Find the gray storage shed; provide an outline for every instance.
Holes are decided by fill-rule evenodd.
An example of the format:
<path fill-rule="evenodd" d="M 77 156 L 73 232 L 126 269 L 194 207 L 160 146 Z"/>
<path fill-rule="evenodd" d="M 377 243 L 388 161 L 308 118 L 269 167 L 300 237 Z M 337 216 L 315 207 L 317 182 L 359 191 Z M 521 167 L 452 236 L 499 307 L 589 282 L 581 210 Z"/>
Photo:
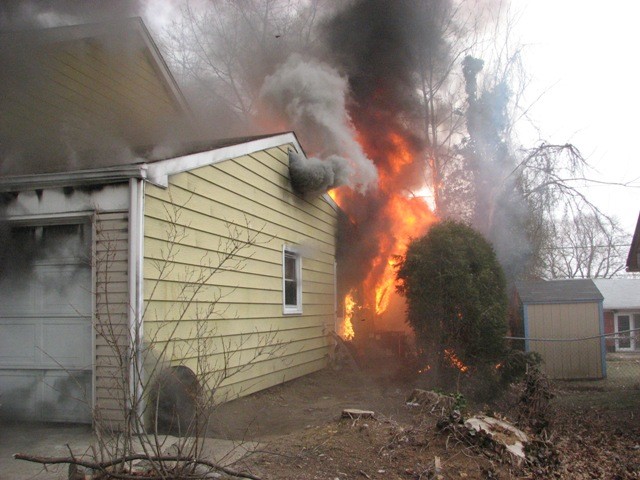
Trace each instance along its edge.
<path fill-rule="evenodd" d="M 549 377 L 555 379 L 597 379 L 606 377 L 606 367 L 604 337 L 603 296 L 591 279 L 571 279 L 567 280 L 535 281 L 517 282 L 516 286 L 518 297 L 522 305 L 526 350 L 540 353 L 544 361 L 543 368 Z"/>

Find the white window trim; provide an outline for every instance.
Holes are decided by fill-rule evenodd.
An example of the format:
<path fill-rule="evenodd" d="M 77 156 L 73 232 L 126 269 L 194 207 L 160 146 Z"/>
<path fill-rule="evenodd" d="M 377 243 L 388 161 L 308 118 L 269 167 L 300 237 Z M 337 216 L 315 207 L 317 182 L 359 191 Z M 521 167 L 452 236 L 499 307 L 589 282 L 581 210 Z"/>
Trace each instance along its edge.
<path fill-rule="evenodd" d="M 624 352 L 627 351 L 635 351 L 638 347 L 636 340 L 635 332 L 631 332 L 630 337 L 630 348 L 625 348 L 619 347 L 619 339 L 617 338 L 619 330 L 619 316 L 629 316 L 629 329 L 632 330 L 640 327 L 640 325 L 635 325 L 635 316 L 640 314 L 640 312 L 632 311 L 628 312 L 623 312 L 615 313 L 614 318 L 614 330 L 616 334 L 615 345 L 615 350 Z"/>
<path fill-rule="evenodd" d="M 288 315 L 301 314 L 303 313 L 302 302 L 302 257 L 298 248 L 290 245 L 283 245 L 282 252 L 282 296 L 283 314 Z M 297 303 L 295 306 L 286 304 L 285 281 L 285 256 L 287 253 L 296 255 L 296 273 Z"/>

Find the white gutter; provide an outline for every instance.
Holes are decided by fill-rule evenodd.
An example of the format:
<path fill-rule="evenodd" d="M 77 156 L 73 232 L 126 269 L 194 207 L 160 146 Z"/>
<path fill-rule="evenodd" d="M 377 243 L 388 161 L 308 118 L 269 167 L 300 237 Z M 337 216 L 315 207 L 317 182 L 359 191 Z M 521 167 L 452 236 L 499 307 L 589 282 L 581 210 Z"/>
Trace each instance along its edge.
<path fill-rule="evenodd" d="M 130 394 L 135 396 L 137 408 L 135 414 L 139 420 L 141 429 L 145 429 L 143 423 L 144 403 L 143 392 L 144 388 L 143 355 L 144 342 L 143 321 L 142 317 L 143 311 L 143 258 L 144 204 L 144 180 L 132 178 L 129 180 L 130 192 L 129 225 L 128 279 L 129 291 L 129 314 L 130 346 L 134 355 L 131 359 L 130 372 Z"/>

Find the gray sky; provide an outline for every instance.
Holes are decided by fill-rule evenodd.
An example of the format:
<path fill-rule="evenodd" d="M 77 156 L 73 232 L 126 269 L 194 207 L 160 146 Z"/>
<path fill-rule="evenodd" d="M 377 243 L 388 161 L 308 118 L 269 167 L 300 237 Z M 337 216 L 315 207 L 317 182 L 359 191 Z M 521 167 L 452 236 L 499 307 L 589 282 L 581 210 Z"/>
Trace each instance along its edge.
<path fill-rule="evenodd" d="M 640 210 L 640 164 L 638 151 L 640 99 L 640 68 L 637 48 L 640 44 L 640 2 L 617 0 L 606 2 L 567 0 L 512 0 L 512 9 L 520 14 L 516 33 L 526 47 L 524 51 L 525 68 L 532 77 L 527 96 L 532 101 L 543 93 L 530 112 L 545 138 L 558 143 L 570 142 L 578 147 L 594 169 L 589 177 L 609 182 L 632 183 L 635 187 L 628 188 L 597 185 L 587 186 L 583 191 L 606 213 L 617 216 L 626 230 L 632 233 Z"/>

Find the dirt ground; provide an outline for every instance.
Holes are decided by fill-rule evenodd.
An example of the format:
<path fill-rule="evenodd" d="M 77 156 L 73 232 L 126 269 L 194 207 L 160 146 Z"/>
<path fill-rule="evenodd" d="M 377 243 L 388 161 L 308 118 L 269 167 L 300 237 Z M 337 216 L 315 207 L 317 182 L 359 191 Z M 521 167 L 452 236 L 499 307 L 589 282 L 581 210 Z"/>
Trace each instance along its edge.
<path fill-rule="evenodd" d="M 456 478 L 481 479 L 501 478 L 640 479 L 640 391 L 637 386 L 626 389 L 608 390 L 597 382 L 582 384 L 557 384 L 549 413 L 550 423 L 542 437 L 525 429 L 534 441 L 526 462 L 517 462 L 508 454 L 479 439 L 469 438 L 459 424 L 438 423 L 440 412 L 405 405 L 414 383 L 411 379 L 395 379 L 392 365 L 370 365 L 362 371 L 328 369 L 221 406 L 216 412 L 212 434 L 237 441 L 260 440 L 260 448 L 234 467 L 265 479 L 452 479 Z M 494 405 L 468 405 L 463 413 L 464 417 L 487 411 L 516 423 L 515 405 L 519 396 L 513 392 Z M 340 414 L 345 407 L 375 411 L 375 418 L 343 419 Z"/>

